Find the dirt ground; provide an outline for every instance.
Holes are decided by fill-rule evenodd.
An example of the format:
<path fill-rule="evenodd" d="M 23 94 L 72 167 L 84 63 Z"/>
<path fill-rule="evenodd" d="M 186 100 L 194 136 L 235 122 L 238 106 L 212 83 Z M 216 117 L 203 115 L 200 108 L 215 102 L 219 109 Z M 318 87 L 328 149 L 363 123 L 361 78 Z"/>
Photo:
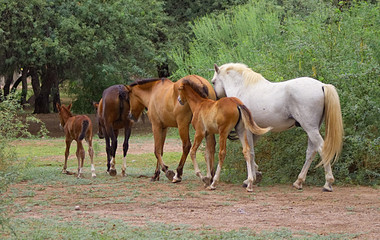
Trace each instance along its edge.
<path fill-rule="evenodd" d="M 89 194 L 83 194 L 89 186 L 76 186 L 76 190 L 72 192 L 65 186 L 54 185 L 41 188 L 33 198 L 38 199 L 54 199 L 53 195 L 61 192 L 59 201 L 52 201 L 49 206 L 33 206 L 27 214 L 37 218 L 42 217 L 43 210 L 47 210 L 68 220 L 72 219 L 83 220 L 96 216 L 105 216 L 120 219 L 130 224 L 140 226 L 152 222 L 157 222 L 171 224 L 186 224 L 195 228 L 209 226 L 216 229 L 225 230 L 237 230 L 243 228 L 251 229 L 256 232 L 271 231 L 282 228 L 286 228 L 296 232 L 302 231 L 324 235 L 335 233 L 356 234 L 356 239 L 380 239 L 380 189 L 362 186 L 334 186 L 334 191 L 330 193 L 322 192 L 321 187 L 305 186 L 303 191 L 292 189 L 291 184 L 266 187 L 255 187 L 254 193 L 247 193 L 242 186 L 220 182 L 216 191 L 209 191 L 203 188 L 202 184 L 196 180 L 174 184 L 167 181 L 151 182 L 146 178 L 142 178 L 127 185 L 118 185 L 118 191 L 123 191 L 132 199 L 126 204 L 120 204 L 119 196 L 100 204 L 96 202 L 106 200 Z M 46 124 L 51 136 L 56 137 L 63 135 L 58 126 L 58 117 L 54 115 L 38 115 Z M 131 143 L 129 150 L 142 153 L 151 151 L 153 143 L 152 139 L 145 142 Z M 181 152 L 181 146 L 175 141 L 168 141 L 164 148 L 176 152 Z M 135 125 L 133 132 L 150 131 L 149 123 L 140 123 Z M 112 192 L 114 186 L 110 185 L 91 185 L 106 192 Z M 131 188 L 144 193 L 132 197 Z M 21 189 L 27 187 L 27 183 L 20 183 L 17 187 Z M 78 204 L 78 198 L 81 204 L 78 212 L 73 207 Z"/>

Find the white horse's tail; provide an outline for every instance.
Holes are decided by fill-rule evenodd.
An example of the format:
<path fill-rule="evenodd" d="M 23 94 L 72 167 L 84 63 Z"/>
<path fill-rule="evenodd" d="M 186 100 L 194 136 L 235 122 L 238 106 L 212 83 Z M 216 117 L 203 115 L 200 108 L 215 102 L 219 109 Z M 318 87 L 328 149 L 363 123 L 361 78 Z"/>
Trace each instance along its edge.
<path fill-rule="evenodd" d="M 325 138 L 322 150 L 322 159 L 318 166 L 323 165 L 325 166 L 330 163 L 334 163 L 338 158 L 342 150 L 343 134 L 344 134 L 342 116 L 341 112 L 341 108 L 338 94 L 334 86 L 330 84 L 324 84 L 325 108 L 324 112 L 325 118 Z"/>
<path fill-rule="evenodd" d="M 258 135 L 262 135 L 266 133 L 272 129 L 272 127 L 262 128 L 259 127 L 254 120 L 253 121 L 252 115 L 248 108 L 244 105 L 239 105 L 238 107 L 240 110 L 243 122 L 245 128 L 250 130 L 253 134 Z"/>

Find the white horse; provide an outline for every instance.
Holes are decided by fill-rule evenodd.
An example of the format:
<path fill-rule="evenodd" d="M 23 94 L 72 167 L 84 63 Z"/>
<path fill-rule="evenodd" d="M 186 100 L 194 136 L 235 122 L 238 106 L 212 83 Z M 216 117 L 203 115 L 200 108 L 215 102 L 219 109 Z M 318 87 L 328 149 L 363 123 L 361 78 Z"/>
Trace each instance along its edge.
<path fill-rule="evenodd" d="M 317 151 L 322 159 L 318 166 L 323 164 L 325 171 L 325 176 L 326 182 L 322 190 L 331 192 L 334 179 L 331 168 L 331 162 L 336 160 L 340 154 L 342 148 L 343 126 L 339 97 L 334 86 L 330 84 L 325 84 L 317 80 L 307 77 L 299 78 L 277 83 L 267 81 L 262 75 L 253 71 L 244 64 L 236 63 L 229 63 L 219 67 L 215 64 L 215 72 L 212 81 L 216 93 L 218 98 L 225 97 L 237 97 L 248 107 L 254 117 L 255 122 L 261 127 L 273 127 L 272 131 L 279 132 L 289 129 L 295 126 L 301 126 L 306 132 L 308 136 L 308 144 L 305 163 L 297 179 L 292 185 L 297 189 L 302 189 L 302 185 L 306 178 L 306 174 Z M 258 167 L 254 160 L 254 145 L 259 137 L 250 133 L 248 138 L 249 142 L 251 159 L 254 176 Z M 326 133 L 325 140 L 321 137 L 319 130 L 324 117 Z"/>

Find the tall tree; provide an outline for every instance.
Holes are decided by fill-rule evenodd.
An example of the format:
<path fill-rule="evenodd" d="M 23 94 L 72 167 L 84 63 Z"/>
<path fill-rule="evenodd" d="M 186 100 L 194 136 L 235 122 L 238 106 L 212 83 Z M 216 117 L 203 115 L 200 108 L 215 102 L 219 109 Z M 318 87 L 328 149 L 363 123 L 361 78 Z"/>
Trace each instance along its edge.
<path fill-rule="evenodd" d="M 50 111 L 51 107 L 49 103 L 51 97 L 59 96 L 58 83 L 68 79 L 75 93 L 87 93 L 90 88 L 103 88 L 115 82 L 121 82 L 134 76 L 149 75 L 156 75 L 155 66 L 156 51 L 153 41 L 158 33 L 157 29 L 165 15 L 162 10 L 162 5 L 161 1 L 127 0 L 114 0 L 106 1 L 100 0 L 84 1 L 54 0 L 50 1 L 38 0 L 23 1 L 13 0 L 0 0 L 0 58 L 0 75 L 6 75 L 20 69 L 30 69 L 28 74 L 32 75 L 32 81 L 35 98 L 35 113 L 45 113 Z M 91 100 L 98 99 L 102 89 L 96 89 L 96 94 L 82 99 L 86 101 L 85 107 L 91 106 Z"/>

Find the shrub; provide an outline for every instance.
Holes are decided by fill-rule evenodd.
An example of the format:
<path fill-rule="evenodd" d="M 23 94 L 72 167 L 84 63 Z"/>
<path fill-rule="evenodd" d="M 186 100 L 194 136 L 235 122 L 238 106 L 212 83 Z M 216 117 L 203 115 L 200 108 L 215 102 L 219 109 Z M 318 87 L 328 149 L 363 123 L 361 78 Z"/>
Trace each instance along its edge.
<path fill-rule="evenodd" d="M 32 116 L 27 116 L 25 121 L 18 116 L 23 113 L 22 106 L 17 101 L 18 97 L 14 95 L 9 95 L 7 99 L 0 102 L 0 178 L 0 225 L 3 227 L 11 227 L 7 224 L 9 218 L 5 215 L 6 207 L 12 200 L 4 194 L 7 190 L 9 185 L 14 182 L 18 175 L 16 174 L 20 171 L 21 166 L 15 164 L 17 157 L 15 152 L 9 142 L 18 137 L 31 137 L 31 134 L 27 131 L 28 127 L 28 122 L 36 122 L 41 123 L 40 136 L 45 136 L 47 132 L 44 124 L 38 119 Z"/>

